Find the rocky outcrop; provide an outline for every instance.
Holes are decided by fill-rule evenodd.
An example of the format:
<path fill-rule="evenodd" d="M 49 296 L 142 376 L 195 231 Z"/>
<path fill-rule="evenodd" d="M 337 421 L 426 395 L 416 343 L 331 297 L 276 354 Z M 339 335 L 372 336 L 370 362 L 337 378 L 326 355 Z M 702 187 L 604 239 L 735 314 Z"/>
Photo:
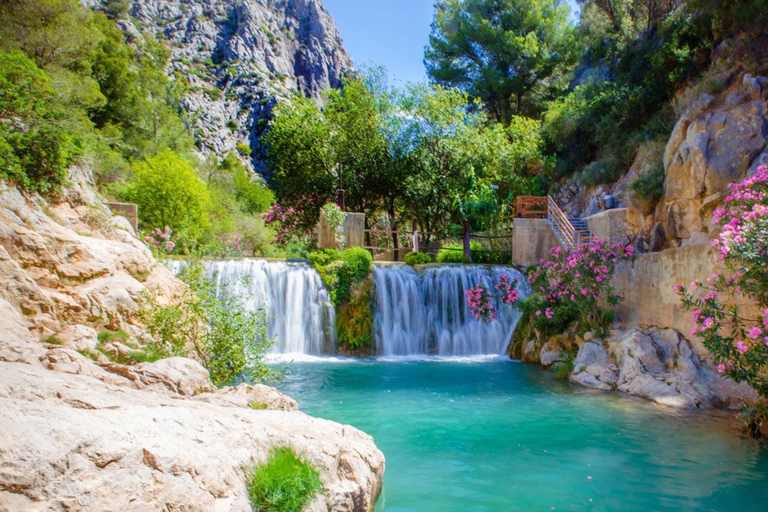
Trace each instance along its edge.
<path fill-rule="evenodd" d="M 125 511 L 164 510 L 251 510 L 245 486 L 248 468 L 265 459 L 273 447 L 290 446 L 319 469 L 324 490 L 311 505 L 311 511 L 371 511 L 381 488 L 385 460 L 370 437 L 356 429 L 303 415 L 294 400 L 265 385 L 246 385 L 218 390 L 211 384 L 207 370 L 194 360 L 179 357 L 127 366 L 110 361 L 127 357 L 145 338 L 139 315 L 144 295 L 151 292 L 160 301 L 169 301 L 184 288 L 135 236 L 129 224 L 111 214 L 93 188 L 87 169 L 75 169 L 59 200 L 49 202 L 0 183 L 0 434 L 0 511 L 81 510 Z M 122 329 L 117 340 L 98 339 L 100 331 Z"/>
<path fill-rule="evenodd" d="M 230 151 L 236 151 L 237 142 L 250 145 L 254 151 L 253 163 L 262 171 L 259 159 L 259 139 L 276 102 L 288 98 L 297 91 L 308 97 L 319 98 L 324 88 L 339 87 L 344 73 L 352 70 L 352 60 L 345 50 L 339 33 L 332 18 L 325 9 L 321 0 L 209 0 L 194 2 L 183 0 L 132 0 L 130 8 L 131 19 L 118 22 L 130 40 L 142 37 L 133 22 L 146 33 L 160 36 L 167 41 L 171 54 L 169 73 L 182 75 L 190 84 L 189 92 L 184 101 L 184 107 L 190 117 L 198 146 L 204 154 L 212 153 L 220 157 Z M 87 0 L 90 7 L 98 7 L 102 0 Z"/>
<path fill-rule="evenodd" d="M 758 161 L 768 157 L 765 153 L 768 140 L 768 79 L 747 74 L 733 79 L 735 83 L 726 93 L 717 97 L 704 94 L 680 118 L 667 145 L 664 157 L 666 176 L 664 195 L 656 210 L 656 224 L 660 225 L 670 243 L 680 245 L 706 243 L 714 232 L 711 224 L 712 212 L 719 206 L 727 192 L 727 185 L 745 178 L 752 166 L 756 169 Z"/>
<path fill-rule="evenodd" d="M 142 332 L 135 320 L 145 293 L 151 291 L 163 301 L 180 292 L 182 285 L 166 268 L 155 260 L 148 248 L 137 239 L 123 218 L 115 217 L 93 192 L 90 173 L 83 169 L 77 169 L 69 176 L 72 184 L 63 191 L 60 202 L 49 202 L 35 196 L 24 195 L 17 189 L 0 184 L 0 273 L 3 277 L 0 287 L 0 299 L 11 305 L 23 319 L 13 323 L 18 327 L 22 325 L 30 331 L 26 336 L 38 340 L 49 339 L 67 343 L 74 348 L 87 348 L 95 343 L 94 327 L 125 330 L 137 336 Z"/>
<path fill-rule="evenodd" d="M 324 490 L 309 507 L 314 511 L 371 511 L 381 486 L 385 460 L 369 436 L 351 427 L 310 417 L 300 412 L 236 407 L 225 392 L 219 401 L 218 393 L 210 393 L 203 399 L 185 398 L 168 390 L 137 390 L 125 378 L 110 384 L 85 373 L 75 375 L 48 370 L 39 365 L 0 362 L 0 462 L 0 510 L 18 511 L 61 510 L 140 511 L 150 510 L 229 511 L 251 511 L 245 484 L 247 469 L 266 458 L 272 447 L 289 446 L 319 469 Z"/>
<path fill-rule="evenodd" d="M 746 402 L 756 399 L 756 393 L 745 385 L 738 385 L 721 377 L 704 361 L 697 356 L 690 344 L 676 331 L 669 329 L 662 330 L 650 328 L 616 332 L 603 343 L 593 339 L 586 340 L 580 345 L 569 380 L 583 386 L 605 390 L 616 390 L 664 405 L 682 409 L 705 408 L 739 408 Z"/>

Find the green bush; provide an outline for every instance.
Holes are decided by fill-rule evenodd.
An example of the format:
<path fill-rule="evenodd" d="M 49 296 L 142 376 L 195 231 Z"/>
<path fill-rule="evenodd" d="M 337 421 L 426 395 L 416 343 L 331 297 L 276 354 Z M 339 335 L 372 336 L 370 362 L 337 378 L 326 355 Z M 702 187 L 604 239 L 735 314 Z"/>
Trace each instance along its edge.
<path fill-rule="evenodd" d="M 126 199 L 138 205 L 140 221 L 144 230 L 168 227 L 183 241 L 196 242 L 208 226 L 209 220 L 210 194 L 205 184 L 199 180 L 193 168 L 188 162 L 172 151 L 167 150 L 134 166 L 135 178 L 129 185 L 125 193 Z"/>
<path fill-rule="evenodd" d="M 267 312 L 262 307 L 255 311 L 247 310 L 244 305 L 246 298 L 229 293 L 227 289 L 217 291 L 213 280 L 204 271 L 201 265 L 195 262 L 190 264 L 179 277 L 188 285 L 182 295 L 175 297 L 170 305 L 162 305 L 149 296 L 149 306 L 141 313 L 144 324 L 153 341 L 147 346 L 147 352 L 165 357 L 194 355 L 209 371 L 211 380 L 217 386 L 228 385 L 239 379 L 244 380 L 246 376 L 255 382 L 273 382 L 279 380 L 283 374 L 266 363 L 265 356 L 275 341 L 267 335 Z"/>
<path fill-rule="evenodd" d="M 431 263 L 432 259 L 429 255 L 421 252 L 411 252 L 406 255 L 404 259 L 405 263 L 412 266 Z"/>
<path fill-rule="evenodd" d="M 445 264 L 454 263 L 470 263 L 464 256 L 463 251 L 463 244 L 448 243 L 444 245 L 442 249 L 439 250 L 436 256 L 436 262 Z"/>
<path fill-rule="evenodd" d="M 309 254 L 309 260 L 311 265 L 316 268 L 320 267 L 324 267 L 335 261 L 342 259 L 340 253 L 335 249 L 326 248 L 320 250 L 314 251 Z"/>
<path fill-rule="evenodd" d="M 352 285 L 360 282 L 366 278 L 371 269 L 373 261 L 371 253 L 366 249 L 359 247 L 355 247 L 344 250 L 341 254 L 341 260 L 343 263 L 339 273 L 339 281 L 337 287 L 337 301 L 341 301 L 349 299 Z"/>
<path fill-rule="evenodd" d="M 579 181 L 580 185 L 590 188 L 601 184 L 610 183 L 616 176 L 604 161 L 595 161 L 583 168 Z"/>
<path fill-rule="evenodd" d="M 0 124 L 0 179 L 9 179 L 22 188 L 44 193 L 57 191 L 65 180 L 68 168 L 82 152 L 83 138 L 78 135 L 78 112 L 65 108 L 53 87 L 51 77 L 23 53 L 15 51 L 7 53 L 0 52 L 0 116 L 3 120 Z"/>
<path fill-rule="evenodd" d="M 634 181 L 629 186 L 630 190 L 636 192 L 639 197 L 644 200 L 655 204 L 662 197 L 664 188 L 665 174 L 663 163 L 659 163 L 652 168 L 644 172 Z"/>
<path fill-rule="evenodd" d="M 317 469 L 302 460 L 289 448 L 278 448 L 271 451 L 266 463 L 256 466 L 249 474 L 250 479 L 247 485 L 250 500 L 255 510 L 262 512 L 301 512 L 321 490 L 322 486 Z"/>
<path fill-rule="evenodd" d="M 238 142 L 236 146 L 237 152 L 242 156 L 250 156 L 252 152 L 252 151 L 249 145 L 242 143 Z"/>

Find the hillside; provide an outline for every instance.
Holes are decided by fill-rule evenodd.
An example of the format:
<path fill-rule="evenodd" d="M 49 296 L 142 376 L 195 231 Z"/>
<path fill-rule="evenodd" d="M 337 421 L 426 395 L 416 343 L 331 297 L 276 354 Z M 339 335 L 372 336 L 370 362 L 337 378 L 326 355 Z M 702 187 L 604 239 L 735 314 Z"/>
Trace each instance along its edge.
<path fill-rule="evenodd" d="M 253 164 L 258 171 L 265 171 L 259 141 L 275 104 L 297 93 L 318 99 L 324 89 L 340 86 L 342 75 L 352 69 L 352 61 L 346 50 L 333 20 L 325 9 L 321 0 L 234 0 L 212 1 L 169 0 L 165 1 L 135 0 L 128 5 L 125 16 L 117 21 L 130 42 L 143 37 L 137 28 L 158 38 L 170 48 L 171 56 L 167 70 L 170 75 L 178 74 L 189 82 L 188 93 L 181 102 L 197 145 L 203 154 L 213 154 L 220 158 L 237 150 L 237 143 L 249 145 L 253 150 Z M 101 9 L 111 2 L 90 0 L 85 3 L 95 9 Z"/>

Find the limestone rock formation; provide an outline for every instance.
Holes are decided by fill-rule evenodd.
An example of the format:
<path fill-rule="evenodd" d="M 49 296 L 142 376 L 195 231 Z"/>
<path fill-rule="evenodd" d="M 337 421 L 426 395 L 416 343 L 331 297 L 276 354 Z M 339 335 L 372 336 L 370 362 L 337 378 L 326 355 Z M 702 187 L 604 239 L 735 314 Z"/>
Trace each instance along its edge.
<path fill-rule="evenodd" d="M 172 55 L 168 73 L 178 73 L 190 82 L 190 91 L 183 103 L 191 120 L 198 145 L 203 153 L 221 156 L 235 150 L 238 143 L 250 145 L 254 151 L 253 163 L 261 170 L 259 159 L 259 139 L 275 104 L 297 91 L 308 97 L 319 98 L 322 90 L 340 85 L 343 74 L 352 70 L 352 60 L 345 50 L 339 33 L 332 18 L 325 9 L 321 0 L 206 0 L 193 2 L 188 0 L 132 0 L 129 10 L 132 20 L 121 20 L 119 24 L 130 40 L 142 37 L 133 20 L 143 32 L 160 36 L 167 41 Z M 87 5 L 98 9 L 102 0 L 86 0 Z"/>
<path fill-rule="evenodd" d="M 88 169 L 74 169 L 58 201 L 49 202 L 0 183 L 0 434 L 0 511 L 83 510 L 124 511 L 129 510 L 251 511 L 245 485 L 248 467 L 265 459 L 273 447 L 289 446 L 319 468 L 324 491 L 312 504 L 311 510 L 371 512 L 381 487 L 385 460 L 370 437 L 354 428 L 310 417 L 298 412 L 296 402 L 268 386 L 244 386 L 215 390 L 206 369 L 193 359 L 173 358 L 128 366 L 109 361 L 108 354 L 118 361 L 145 337 L 138 314 L 145 293 L 153 293 L 162 301 L 172 300 L 184 287 L 133 234 L 130 225 L 113 216 L 93 188 Z M 120 328 L 123 341 L 99 341 L 98 332 Z"/>
<path fill-rule="evenodd" d="M 119 221 L 93 192 L 92 178 L 87 170 L 77 169 L 70 176 L 71 185 L 63 191 L 61 203 L 48 202 L 39 197 L 23 194 L 17 189 L 0 184 L 0 272 L 3 276 L 0 299 L 13 306 L 24 319 L 13 323 L 29 328 L 27 336 L 36 340 L 49 339 L 80 349 L 87 348 L 95 343 L 93 326 L 130 331 L 137 334 L 141 331 L 134 321 L 145 292 L 150 289 L 161 298 L 169 298 L 180 292 L 182 285 L 166 268 L 155 260 L 148 248 L 137 239 L 130 229 Z"/>
<path fill-rule="evenodd" d="M 311 511 L 371 511 L 381 486 L 385 460 L 369 436 L 353 428 L 310 417 L 302 413 L 234 407 L 225 395 L 220 403 L 215 394 L 206 400 L 187 399 L 170 391 L 137 390 L 129 386 L 107 383 L 85 374 L 75 375 L 47 370 L 38 365 L 0 362 L 0 460 L 0 510 L 16 511 L 65 510 L 136 511 L 157 510 L 222 511 L 251 511 L 245 484 L 247 468 L 265 459 L 272 447 L 289 446 L 319 468 L 324 491 L 312 504 Z"/>
<path fill-rule="evenodd" d="M 662 226 L 668 240 L 684 245 L 707 242 L 712 232 L 711 219 L 712 213 L 720 204 L 727 192 L 727 185 L 744 178 L 752 167 L 756 168 L 768 141 L 768 79 L 745 74 L 725 94 L 718 97 L 704 95 L 680 118 L 667 145 L 664 157 L 666 176 L 664 195 L 656 211 L 656 222 Z"/>
<path fill-rule="evenodd" d="M 745 402 L 756 399 L 754 391 L 743 385 L 738 385 L 721 377 L 705 362 L 698 357 L 691 346 L 678 332 L 671 329 L 633 329 L 617 332 L 603 344 L 593 340 L 584 342 L 579 349 L 570 379 L 574 383 L 597 389 L 614 390 L 641 397 L 663 405 L 684 409 L 717 407 L 738 408 Z"/>

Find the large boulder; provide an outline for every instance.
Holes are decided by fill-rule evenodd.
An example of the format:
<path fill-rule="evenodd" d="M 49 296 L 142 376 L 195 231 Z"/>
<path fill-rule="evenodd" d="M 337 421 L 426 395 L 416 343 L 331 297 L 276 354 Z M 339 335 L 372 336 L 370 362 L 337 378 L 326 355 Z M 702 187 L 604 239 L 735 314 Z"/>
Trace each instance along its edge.
<path fill-rule="evenodd" d="M 602 344 L 594 342 L 582 343 L 574 363 L 574 369 L 569 379 L 573 382 L 588 387 L 606 390 L 613 389 L 661 404 L 681 409 L 708 408 L 737 408 L 757 398 L 756 393 L 744 385 L 738 385 L 718 375 L 707 362 L 700 359 L 686 339 L 675 330 L 648 328 L 616 332 Z"/>
<path fill-rule="evenodd" d="M 768 138 L 768 79 L 747 74 L 738 79 L 720 98 L 705 95 L 698 99 L 680 118 L 667 145 L 664 156 L 666 178 L 663 197 L 656 210 L 655 223 L 660 224 L 672 246 L 707 243 L 713 232 L 711 224 L 712 213 L 721 203 L 727 191 L 727 185 L 744 178 L 750 170 L 758 164 L 760 159 L 768 159 L 764 152 Z"/>

